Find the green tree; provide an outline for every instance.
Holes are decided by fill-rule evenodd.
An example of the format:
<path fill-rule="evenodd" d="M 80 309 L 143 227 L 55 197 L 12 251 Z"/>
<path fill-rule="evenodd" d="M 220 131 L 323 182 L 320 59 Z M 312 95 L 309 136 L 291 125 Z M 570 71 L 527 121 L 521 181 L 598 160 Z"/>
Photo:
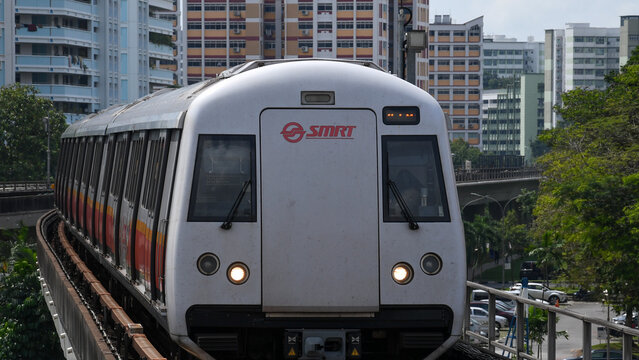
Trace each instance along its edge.
<path fill-rule="evenodd" d="M 628 313 L 639 305 L 639 278 L 635 275 L 639 264 L 639 167 L 639 49 L 635 49 L 630 61 L 618 73 L 608 76 L 609 86 L 606 90 L 574 90 L 563 95 L 563 105 L 557 110 L 565 121 L 565 126 L 544 133 L 540 138 L 550 146 L 551 151 L 539 159 L 544 169 L 544 176 L 540 185 L 540 194 L 535 211 L 536 237 L 541 241 L 546 236 L 560 244 L 569 277 L 585 286 L 597 284 L 608 291 Z"/>
<path fill-rule="evenodd" d="M 35 251 L 33 242 L 30 238 L 28 229 L 24 227 L 16 231 L 3 231 L 0 237 L 0 241 L 12 244 L 10 257 L 2 259 L 3 267 L 0 282 L 0 359 L 64 359 L 51 317 L 43 298 L 38 277 Z"/>
<path fill-rule="evenodd" d="M 16 84 L 0 87 L 0 160 L 0 181 L 29 180 L 41 180 L 46 178 L 47 140 L 47 133 L 44 119 L 48 117 L 50 130 L 51 165 L 52 173 L 56 163 L 60 136 L 66 127 L 65 117 L 62 113 L 54 109 L 52 102 L 48 99 L 36 96 L 38 90 L 33 87 Z"/>
<path fill-rule="evenodd" d="M 470 160 L 473 164 L 477 164 L 479 157 L 481 153 L 479 149 L 475 147 L 471 147 L 468 143 L 461 139 L 455 139 L 451 144 L 451 151 L 453 155 L 453 163 L 455 167 L 459 167 L 463 166 L 466 160 Z"/>
<path fill-rule="evenodd" d="M 497 249 L 498 244 L 500 244 L 499 223 L 491 217 L 487 209 L 483 214 L 479 214 L 474 217 L 472 221 L 464 221 L 465 238 L 466 242 L 467 262 L 467 266 L 471 271 L 471 279 L 474 280 L 476 268 L 489 260 L 490 249 Z"/>

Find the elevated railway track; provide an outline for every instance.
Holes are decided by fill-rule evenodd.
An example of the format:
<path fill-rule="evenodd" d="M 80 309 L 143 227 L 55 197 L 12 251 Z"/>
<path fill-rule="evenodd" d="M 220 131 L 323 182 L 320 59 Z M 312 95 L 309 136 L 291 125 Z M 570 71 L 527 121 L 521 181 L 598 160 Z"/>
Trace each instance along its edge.
<path fill-rule="evenodd" d="M 115 360 L 124 359 L 143 359 L 154 360 L 178 358 L 179 354 L 169 345 L 170 341 L 159 332 L 153 321 L 144 315 L 140 306 L 135 304 L 135 299 L 121 297 L 114 281 L 104 281 L 99 271 L 94 272 L 91 258 L 86 256 L 86 251 L 66 230 L 63 222 L 59 220 L 54 210 L 41 217 L 36 226 L 37 240 L 37 248 L 42 287 L 61 339 L 61 345 L 67 359 Z M 446 353 L 440 359 L 456 360 L 469 359 L 490 360 L 503 358 L 482 348 L 473 346 L 469 342 L 460 341 Z"/>

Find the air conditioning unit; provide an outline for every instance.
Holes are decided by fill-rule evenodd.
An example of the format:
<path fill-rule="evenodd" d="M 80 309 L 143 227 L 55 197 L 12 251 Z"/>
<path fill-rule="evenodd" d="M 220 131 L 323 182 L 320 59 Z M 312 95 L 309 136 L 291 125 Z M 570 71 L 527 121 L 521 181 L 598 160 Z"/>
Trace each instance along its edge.
<path fill-rule="evenodd" d="M 241 30 L 237 28 L 235 29 L 234 30 L 234 34 L 240 34 L 241 32 Z"/>
<path fill-rule="evenodd" d="M 309 13 L 309 11 L 307 10 L 303 10 L 301 11 L 302 15 L 307 16 Z"/>
<path fill-rule="evenodd" d="M 240 53 L 241 49 L 239 47 L 235 47 L 234 50 L 235 53 Z"/>
<path fill-rule="evenodd" d="M 308 46 L 304 46 L 301 48 L 302 52 L 307 53 L 309 50 Z"/>
<path fill-rule="evenodd" d="M 241 11 L 239 10 L 235 10 L 234 12 L 234 16 L 241 16 Z"/>
<path fill-rule="evenodd" d="M 310 31 L 307 29 L 303 29 L 302 32 L 303 35 L 309 35 Z"/>

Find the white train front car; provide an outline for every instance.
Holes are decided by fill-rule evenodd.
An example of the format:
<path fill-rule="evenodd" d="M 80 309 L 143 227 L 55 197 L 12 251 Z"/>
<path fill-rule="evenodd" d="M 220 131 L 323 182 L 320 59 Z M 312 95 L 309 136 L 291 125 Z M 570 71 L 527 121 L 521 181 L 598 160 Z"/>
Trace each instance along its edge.
<path fill-rule="evenodd" d="M 427 93 L 387 73 L 359 64 L 330 61 L 292 61 L 258 67 L 237 73 L 203 90 L 189 107 L 184 122 L 176 168 L 167 238 L 166 263 L 166 304 L 170 334 L 186 347 L 201 348 L 218 358 L 250 357 L 258 353 L 293 359 L 422 358 L 450 346 L 461 335 L 465 282 L 465 248 L 445 119 L 439 105 Z"/>

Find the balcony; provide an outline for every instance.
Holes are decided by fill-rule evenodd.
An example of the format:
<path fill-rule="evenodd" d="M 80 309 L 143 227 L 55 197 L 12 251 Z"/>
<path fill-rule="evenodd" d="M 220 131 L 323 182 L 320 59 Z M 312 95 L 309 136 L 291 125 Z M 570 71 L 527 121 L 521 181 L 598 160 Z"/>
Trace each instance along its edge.
<path fill-rule="evenodd" d="M 167 35 L 172 35 L 173 33 L 173 25 L 172 21 L 160 19 L 158 18 L 154 18 L 150 17 L 148 22 L 150 31 Z"/>
<path fill-rule="evenodd" d="M 161 69 L 150 69 L 150 78 L 149 78 L 151 83 L 170 85 L 174 83 L 173 78 L 174 72 L 169 70 Z"/>
<path fill-rule="evenodd" d="M 36 31 L 31 31 L 26 27 L 16 29 L 16 43 L 26 42 L 47 43 L 64 43 L 78 45 L 90 46 L 96 42 L 95 34 L 90 31 L 78 29 L 50 27 L 36 27 Z"/>
<path fill-rule="evenodd" d="M 150 57 L 164 59 L 169 60 L 173 59 L 173 48 L 169 46 L 165 45 L 160 45 L 153 43 L 149 43 L 148 47 L 149 55 Z"/>
<path fill-rule="evenodd" d="M 96 63 L 93 60 L 75 57 L 63 56 L 48 56 L 26 55 L 16 55 L 16 71 L 43 72 L 72 73 L 84 74 L 97 71 Z"/>
<path fill-rule="evenodd" d="M 28 9 L 21 9 L 24 8 L 36 8 L 40 9 L 45 8 L 70 10 L 70 12 L 81 13 L 88 15 L 92 15 L 92 5 L 89 3 L 70 0 L 16 0 L 16 13 L 28 13 Z"/>
<path fill-rule="evenodd" d="M 60 85 L 38 84 L 34 84 L 34 87 L 39 90 L 39 95 L 49 98 L 54 101 L 86 102 L 94 103 L 98 103 L 98 90 L 89 86 Z"/>

